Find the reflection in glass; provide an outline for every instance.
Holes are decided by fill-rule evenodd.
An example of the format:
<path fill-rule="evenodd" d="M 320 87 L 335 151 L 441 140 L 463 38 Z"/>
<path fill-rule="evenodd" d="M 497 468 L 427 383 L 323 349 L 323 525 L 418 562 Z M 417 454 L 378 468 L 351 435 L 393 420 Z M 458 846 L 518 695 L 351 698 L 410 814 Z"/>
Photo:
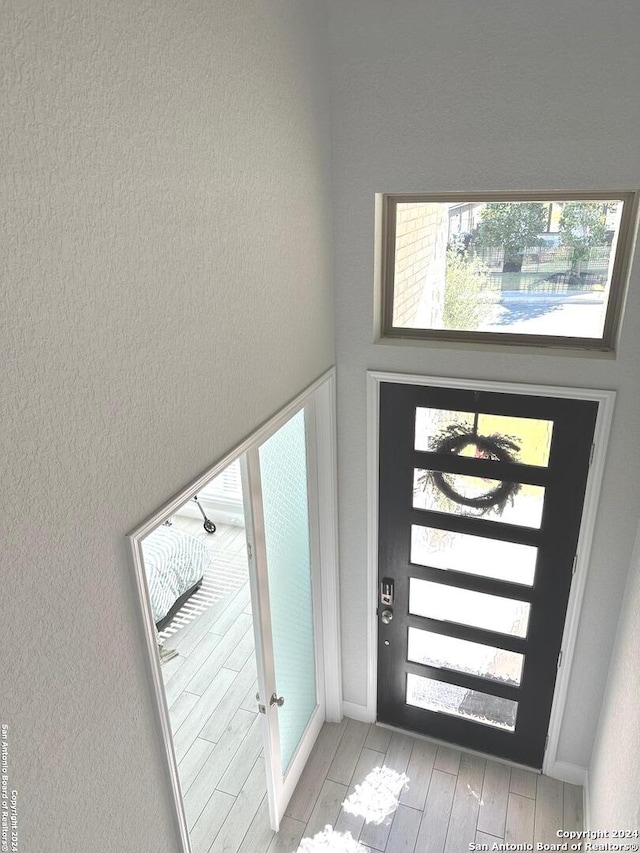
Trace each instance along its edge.
<path fill-rule="evenodd" d="M 520 447 L 517 457 L 517 462 L 528 465 L 546 467 L 548 463 L 554 422 L 546 420 L 478 413 L 477 434 L 486 438 L 496 434 L 508 437 Z M 455 425 L 473 432 L 475 413 L 422 407 L 417 407 L 415 425 L 415 449 L 419 451 L 434 451 L 443 430 L 450 425 Z M 464 449 L 460 455 L 483 458 L 481 454 L 472 444 Z"/>
<path fill-rule="evenodd" d="M 406 700 L 408 704 L 429 710 L 466 718 L 470 720 L 510 731 L 515 731 L 518 703 L 512 700 L 426 678 L 409 673 L 407 677 Z"/>
<path fill-rule="evenodd" d="M 517 492 L 503 502 L 503 506 L 470 506 L 453 499 L 443 492 L 433 480 L 440 473 L 421 469 L 414 469 L 413 498 L 413 508 L 431 511 L 473 517 L 480 516 L 484 519 L 531 528 L 539 528 L 541 524 L 545 491 L 544 487 L 527 484 L 515 484 L 520 487 Z M 444 484 L 465 500 L 490 503 L 492 493 L 497 493 L 501 486 L 500 481 L 460 474 L 442 473 Z"/>
<path fill-rule="evenodd" d="M 514 685 L 520 685 L 524 658 L 521 654 L 490 646 L 411 627 L 408 630 L 408 659 L 414 662 L 436 667 L 458 671 Z"/>
<path fill-rule="evenodd" d="M 462 572 L 530 586 L 533 584 L 537 554 L 536 547 L 467 534 L 416 525 L 411 526 L 411 544 L 410 561 L 416 564 L 446 570 Z"/>
<path fill-rule="evenodd" d="M 527 634 L 530 606 L 528 602 L 473 591 L 410 577 L 409 614 L 461 624 L 524 638 Z"/>

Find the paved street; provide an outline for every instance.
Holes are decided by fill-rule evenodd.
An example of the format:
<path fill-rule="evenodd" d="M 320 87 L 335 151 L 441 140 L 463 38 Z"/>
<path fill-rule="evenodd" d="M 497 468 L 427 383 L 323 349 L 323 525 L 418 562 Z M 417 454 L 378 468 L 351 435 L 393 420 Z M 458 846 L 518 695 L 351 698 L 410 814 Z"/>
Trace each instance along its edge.
<path fill-rule="evenodd" d="M 500 298 L 487 322 L 482 325 L 481 331 L 530 333 L 569 336 L 573 335 L 601 337 L 605 311 L 604 293 L 578 292 L 557 294 L 541 293 L 525 293 L 513 291 L 506 291 L 501 294 Z"/>

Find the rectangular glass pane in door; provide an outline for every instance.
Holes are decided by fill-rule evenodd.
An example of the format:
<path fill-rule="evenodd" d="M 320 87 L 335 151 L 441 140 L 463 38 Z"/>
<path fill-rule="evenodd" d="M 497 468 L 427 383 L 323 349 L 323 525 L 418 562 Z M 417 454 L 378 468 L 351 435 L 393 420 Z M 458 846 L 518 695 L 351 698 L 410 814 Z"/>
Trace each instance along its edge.
<path fill-rule="evenodd" d="M 548 467 L 553 429 L 553 422 L 548 420 L 478 413 L 476 425 L 478 436 L 489 437 L 499 434 L 508 438 L 513 444 L 511 452 L 516 462 L 526 465 Z M 440 441 L 453 433 L 446 431 L 453 426 L 457 429 L 471 431 L 474 427 L 475 416 L 473 412 L 455 411 L 422 407 L 417 407 L 415 422 L 415 450 L 436 452 Z M 478 453 L 476 447 L 471 443 L 459 451 L 460 455 L 482 458 L 488 457 Z"/>
<path fill-rule="evenodd" d="M 537 547 L 470 534 L 457 533 L 446 529 L 431 528 L 418 525 L 411 525 L 411 542 L 410 559 L 412 563 L 447 571 L 453 571 L 476 575 L 528 586 L 533 586 L 537 556 Z"/>
<path fill-rule="evenodd" d="M 514 732 L 518 707 L 518 702 L 508 699 L 450 684 L 408 673 L 406 691 L 406 703 L 435 712 L 471 719 L 476 722 Z"/>
<path fill-rule="evenodd" d="M 492 646 L 415 628 L 408 627 L 408 660 L 429 666 L 457 671 L 508 684 L 519 685 L 521 681 L 524 655 Z"/>
<path fill-rule="evenodd" d="M 527 636 L 528 625 L 531 605 L 527 602 L 505 597 L 483 593 L 409 577 L 409 614 L 441 621 L 476 627 L 485 630 L 523 638 Z"/>
<path fill-rule="evenodd" d="M 490 506 L 481 511 L 449 498 L 437 481 L 439 477 L 443 485 L 459 495 L 466 501 L 478 500 L 497 490 L 501 485 L 501 481 L 468 475 L 418 469 L 414 469 L 413 492 L 413 507 L 427 511 L 474 517 L 479 516 L 486 520 L 499 522 L 537 529 L 541 527 L 544 505 L 545 487 L 529 484 L 517 484 L 517 492 L 503 503 Z"/>
<path fill-rule="evenodd" d="M 284 703 L 278 711 L 282 773 L 285 774 L 317 705 L 308 503 L 305 419 L 304 411 L 300 411 L 259 448 L 266 554 L 268 570 L 275 675 L 278 695 L 284 698 Z"/>

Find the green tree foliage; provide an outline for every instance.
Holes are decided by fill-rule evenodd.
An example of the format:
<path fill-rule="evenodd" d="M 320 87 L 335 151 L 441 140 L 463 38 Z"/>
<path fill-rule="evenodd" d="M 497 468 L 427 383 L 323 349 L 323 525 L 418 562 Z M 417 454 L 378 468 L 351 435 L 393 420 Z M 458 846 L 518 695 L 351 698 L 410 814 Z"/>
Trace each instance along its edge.
<path fill-rule="evenodd" d="M 478 258 L 469 259 L 467 252 L 452 248 L 447 251 L 446 273 L 443 312 L 444 329 L 459 330 L 471 329 L 477 330 L 488 317 L 492 309 L 491 295 L 494 287 L 487 269 Z"/>
<path fill-rule="evenodd" d="M 504 247 L 503 272 L 521 272 L 524 250 L 539 244 L 538 235 L 546 228 L 547 206 L 539 202 L 490 202 L 482 211 L 479 225 L 478 244 L 490 247 Z"/>
<path fill-rule="evenodd" d="M 559 222 L 562 244 L 572 249 L 571 273 L 579 274 L 582 262 L 587 258 L 592 247 L 604 245 L 606 237 L 606 213 L 605 206 L 598 202 L 570 202 L 565 205 Z"/>

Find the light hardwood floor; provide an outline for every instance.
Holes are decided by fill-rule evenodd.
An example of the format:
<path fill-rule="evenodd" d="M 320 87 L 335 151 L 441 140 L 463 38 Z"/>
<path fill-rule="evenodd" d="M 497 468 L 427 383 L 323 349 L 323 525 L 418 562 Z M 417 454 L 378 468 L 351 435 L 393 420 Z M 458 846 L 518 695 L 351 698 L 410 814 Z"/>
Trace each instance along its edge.
<path fill-rule="evenodd" d="M 185 809 L 194 853 L 238 848 L 227 845 L 228 819 L 249 826 L 266 791 L 262 739 L 255 695 L 257 689 L 254 644 L 244 529 L 221 524 L 214 535 L 206 534 L 199 520 L 176 516 L 173 520 L 174 527 L 197 536 L 210 548 L 213 560 L 208 586 L 210 594 L 194 607 L 187 602 L 175 622 L 166 633 L 165 645 L 179 654 L 161 667 L 171 722 Z"/>
<path fill-rule="evenodd" d="M 349 838 L 358 839 L 362 849 L 395 853 L 466 853 L 471 843 L 489 845 L 501 841 L 520 844 L 557 841 L 557 829 L 582 829 L 582 789 L 556 780 L 390 730 L 345 719 L 339 726 L 326 723 L 286 813 L 295 822 L 305 851 L 324 850 L 320 845 L 323 831 L 329 843 L 328 849 L 350 851 Z"/>
<path fill-rule="evenodd" d="M 513 843 L 557 842 L 557 829 L 582 829 L 582 789 L 549 778 L 383 728 L 345 719 L 339 724 L 325 724 L 276 835 L 269 828 L 260 720 L 256 705 L 255 661 L 248 584 L 217 602 L 173 636 L 170 643 L 180 655 L 162 666 L 193 853 L 362 853 L 367 850 L 388 853 L 466 853 L 471 842 L 488 846 L 501 841 Z"/>

